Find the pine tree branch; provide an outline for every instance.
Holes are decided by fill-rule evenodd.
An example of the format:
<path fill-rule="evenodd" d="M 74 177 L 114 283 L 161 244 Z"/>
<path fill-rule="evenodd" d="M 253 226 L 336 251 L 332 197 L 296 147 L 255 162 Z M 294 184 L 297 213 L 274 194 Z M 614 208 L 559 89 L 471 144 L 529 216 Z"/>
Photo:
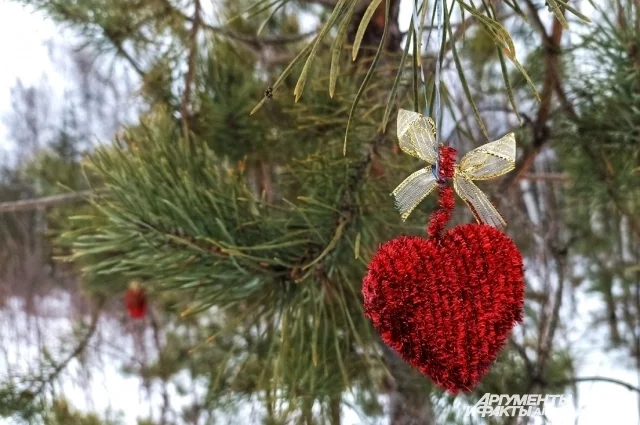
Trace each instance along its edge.
<path fill-rule="evenodd" d="M 572 384 L 582 382 L 603 382 L 610 383 L 625 387 L 626 389 L 640 393 L 640 388 L 626 382 L 617 379 L 605 377 L 593 376 L 583 377 L 569 378 L 561 380 L 555 381 L 544 381 L 543 383 L 546 385 L 555 385 L 560 386 Z"/>
<path fill-rule="evenodd" d="M 239 41 L 253 48 L 258 49 L 267 45 L 272 46 L 278 46 L 298 42 L 315 35 L 318 32 L 315 30 L 300 34 L 283 35 L 275 36 L 268 36 L 262 37 L 250 34 L 240 33 L 229 28 L 212 25 L 202 20 L 200 14 L 198 14 L 199 25 L 210 32 L 222 35 L 234 40 Z M 194 25 L 196 18 L 196 14 L 192 17 L 188 16 L 182 11 L 174 6 L 167 0 L 163 0 L 163 4 L 166 10 L 170 13 L 174 13 L 182 19 L 189 22 Z"/>
<path fill-rule="evenodd" d="M 534 366 L 531 360 L 528 356 L 524 347 L 519 344 L 510 336 L 509 340 L 511 344 L 515 349 L 522 359 L 524 363 L 529 377 L 532 377 L 534 374 Z"/>
<path fill-rule="evenodd" d="M 548 361 L 552 353 L 553 342 L 559 322 L 560 310 L 562 304 L 564 289 L 567 263 L 566 254 L 568 247 L 560 249 L 550 246 L 550 251 L 554 254 L 556 266 L 557 284 L 553 299 L 553 305 L 551 315 L 547 321 L 544 314 L 540 323 L 547 323 L 547 326 L 542 327 L 543 331 L 540 336 L 538 347 L 538 351 L 536 368 L 537 370 L 534 379 L 542 377 Z M 541 310 L 544 311 L 544 306 Z"/>
<path fill-rule="evenodd" d="M 146 73 L 141 67 L 133 58 L 124 48 L 121 42 L 114 37 L 112 33 L 107 29 L 103 28 L 104 35 L 115 48 L 118 55 L 125 59 L 136 73 L 142 78 Z"/>
<path fill-rule="evenodd" d="M 7 213 L 22 212 L 48 208 L 80 201 L 85 201 L 91 196 L 106 193 L 107 189 L 100 189 L 96 190 L 87 190 L 50 196 L 34 199 L 16 201 L 12 201 L 0 203 L 0 213 Z"/>
<path fill-rule="evenodd" d="M 92 314 L 91 322 L 86 333 L 75 348 L 62 362 L 55 366 L 52 372 L 39 382 L 41 383 L 36 390 L 32 392 L 33 396 L 34 397 L 42 393 L 46 386 L 46 385 L 51 383 L 64 371 L 71 361 L 81 355 L 85 350 L 96 331 L 99 320 L 103 302 L 101 302 L 95 309 Z"/>
<path fill-rule="evenodd" d="M 508 191 L 531 168 L 535 159 L 543 147 L 550 139 L 550 131 L 547 124 L 551 110 L 553 95 L 562 89 L 559 70 L 560 46 L 564 28 L 557 19 L 553 19 L 551 36 L 548 34 L 538 14 L 538 9 L 531 0 L 524 0 L 528 7 L 533 24 L 541 35 L 544 54 L 545 71 L 538 112 L 536 119 L 532 124 L 533 136 L 533 146 L 526 151 L 523 157 L 518 160 L 514 171 L 505 177 L 502 186 L 502 191 Z M 568 103 L 564 95 L 564 101 Z"/>
<path fill-rule="evenodd" d="M 579 118 L 573 104 L 569 101 L 558 73 L 560 46 L 560 40 L 563 28 L 555 18 L 552 36 L 548 36 L 534 5 L 531 0 L 525 0 L 533 18 L 533 24 L 541 34 L 545 51 L 545 63 L 547 63 L 547 71 L 545 75 L 545 84 L 542 97 L 542 101 L 537 120 L 534 124 L 534 149 L 528 153 L 516 164 L 516 168 L 510 176 L 505 178 L 503 189 L 508 189 L 517 181 L 521 179 L 530 167 L 541 148 L 549 139 L 548 129 L 540 124 L 541 117 L 546 120 L 550 112 L 551 92 L 555 93 L 561 104 L 563 112 L 567 114 L 569 118 L 575 121 Z M 594 167 L 597 175 L 605 186 L 607 192 L 620 213 L 629 218 L 630 225 L 634 233 L 640 237 L 640 222 L 634 214 L 624 205 L 611 181 L 611 177 L 607 171 L 603 171 L 600 167 Z M 589 145 L 582 144 L 582 150 L 597 164 L 597 156 Z M 536 141 L 536 135 L 541 137 Z M 547 61 L 550 55 L 552 60 Z"/>
<path fill-rule="evenodd" d="M 601 167 L 594 167 L 595 173 L 600 179 L 605 186 L 607 192 L 620 213 L 629 218 L 629 222 L 632 229 L 636 235 L 640 236 L 640 223 L 637 218 L 624 204 L 618 195 L 611 181 L 611 177 L 606 168 L 603 171 Z M 554 92 L 558 98 L 562 106 L 563 112 L 567 114 L 570 119 L 576 121 L 579 117 L 572 103 L 569 101 L 563 86 L 559 78 L 556 78 L 553 87 Z M 596 154 L 590 146 L 586 144 L 580 144 L 586 155 L 595 163 L 599 162 Z M 533 20 L 538 28 L 545 29 L 536 13 L 537 20 Z M 529 4 L 531 0 L 526 0 Z"/>
<path fill-rule="evenodd" d="M 139 76 L 144 76 L 145 72 L 132 56 L 127 52 L 123 45 L 121 35 L 118 34 L 112 29 L 94 22 L 84 14 L 73 8 L 61 3 L 52 2 L 50 6 L 56 14 L 59 14 L 63 20 L 86 26 L 87 25 L 97 25 L 102 31 L 105 37 L 115 48 L 118 55 L 125 59 Z"/>
<path fill-rule="evenodd" d="M 620 213 L 628 218 L 631 228 L 636 235 L 640 237 L 640 222 L 637 216 L 630 211 L 621 199 L 612 180 L 612 172 L 605 167 L 596 166 L 593 167 L 595 174 L 605 186 L 605 190 Z M 592 147 L 587 144 L 581 144 L 582 149 L 595 165 L 601 163 L 597 155 L 592 148 Z"/>
<path fill-rule="evenodd" d="M 595 173 L 600 179 L 618 211 L 623 215 L 628 217 L 631 228 L 636 235 L 640 236 L 640 222 L 636 216 L 624 204 L 620 198 L 612 182 L 612 177 L 606 167 L 598 167 L 594 167 Z M 555 92 L 559 99 L 565 113 L 569 116 L 569 118 L 575 121 L 579 119 L 579 117 L 573 106 L 569 101 L 561 83 L 557 81 L 554 87 Z M 583 143 L 581 146 L 586 155 L 591 159 L 594 164 L 599 163 L 597 156 L 591 146 Z"/>
<path fill-rule="evenodd" d="M 298 42 L 313 36 L 317 34 L 317 30 L 313 30 L 305 33 L 288 35 L 268 36 L 263 37 L 247 34 L 239 33 L 224 27 L 219 27 L 204 23 L 203 27 L 212 32 L 220 34 L 232 39 L 242 42 L 257 49 L 267 45 L 272 46 L 278 46 Z"/>
<path fill-rule="evenodd" d="M 159 20 L 173 15 L 191 23 L 192 28 L 198 26 L 243 43 L 258 50 L 262 47 L 268 45 L 275 46 L 298 42 L 314 35 L 318 31 L 311 31 L 307 33 L 265 37 L 239 33 L 228 28 L 220 27 L 206 23 L 201 18 L 201 13 L 196 13 L 193 17 L 187 16 L 184 12 L 173 5 L 167 0 L 162 0 L 163 9 L 161 14 L 150 15 L 144 22 L 154 18 Z M 123 42 L 123 34 L 132 37 L 133 33 L 126 33 L 120 34 L 116 31 L 99 23 L 90 21 L 88 17 L 62 4 L 54 4 L 53 8 L 64 20 L 85 25 L 89 24 L 96 25 L 100 27 L 106 39 L 115 49 L 117 54 L 128 62 L 134 71 L 141 77 L 145 76 L 146 72 L 124 47 Z M 139 28 L 142 22 L 134 28 L 128 30 L 131 32 L 137 31 L 140 37 Z M 198 0 L 195 5 L 201 10 L 201 6 Z"/>
<path fill-rule="evenodd" d="M 375 151 L 377 147 L 384 143 L 387 135 L 378 133 L 368 144 L 364 156 L 356 166 L 341 194 L 337 205 L 338 215 L 335 225 L 332 230 L 333 238 L 326 247 L 319 252 L 316 250 L 310 255 L 302 257 L 301 266 L 303 269 L 312 264 L 319 263 L 321 259 L 318 255 L 324 257 L 330 253 L 332 247 L 337 245 L 337 241 L 345 234 L 347 229 L 355 222 L 355 217 L 357 206 L 354 199 L 354 195 L 359 189 L 362 183 L 366 180 L 368 168 L 371 163 Z M 319 271 L 320 274 L 325 273 L 321 265 Z M 293 275 L 297 274 L 297 270 L 292 270 Z"/>

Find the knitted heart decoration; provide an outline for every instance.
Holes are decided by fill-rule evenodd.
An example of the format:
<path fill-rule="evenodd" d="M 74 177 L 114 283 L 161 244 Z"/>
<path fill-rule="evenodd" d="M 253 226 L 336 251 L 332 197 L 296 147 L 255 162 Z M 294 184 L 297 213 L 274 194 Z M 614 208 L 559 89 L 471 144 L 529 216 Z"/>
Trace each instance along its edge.
<path fill-rule="evenodd" d="M 467 224 L 447 231 L 440 239 L 402 236 L 382 245 L 371 262 L 363 286 L 365 312 L 386 344 L 391 347 L 407 362 L 450 392 L 470 391 L 488 371 L 491 364 L 496 358 L 515 322 L 521 321 L 524 295 L 522 258 L 513 242 L 499 230 L 483 224 Z"/>
<path fill-rule="evenodd" d="M 373 258 L 363 282 L 364 310 L 384 342 L 395 350 L 403 359 L 442 387 L 454 394 L 460 391 L 470 391 L 488 371 L 504 344 L 515 323 L 521 321 L 524 301 L 524 275 L 521 255 L 512 240 L 499 230 L 486 224 L 467 224 L 442 232 L 454 207 L 453 188 L 441 185 L 439 191 L 439 210 L 434 213 L 428 225 L 429 238 L 402 236 L 383 244 Z M 445 147 L 443 169 L 450 176 L 455 151 Z"/>

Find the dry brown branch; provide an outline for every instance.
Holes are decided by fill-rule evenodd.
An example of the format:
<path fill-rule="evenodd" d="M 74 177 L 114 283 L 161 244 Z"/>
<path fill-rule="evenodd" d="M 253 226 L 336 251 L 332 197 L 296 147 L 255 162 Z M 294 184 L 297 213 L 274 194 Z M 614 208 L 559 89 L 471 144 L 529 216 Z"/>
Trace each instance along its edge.
<path fill-rule="evenodd" d="M 91 321 L 88 329 L 84 337 L 79 342 L 75 348 L 64 360 L 54 367 L 53 371 L 41 380 L 39 381 L 40 385 L 31 393 L 35 396 L 40 395 L 46 386 L 54 382 L 60 374 L 64 371 L 71 361 L 81 355 L 85 350 L 96 332 L 102 308 L 102 303 L 96 307 L 92 314 Z"/>
<path fill-rule="evenodd" d="M 192 29 L 197 19 L 201 27 L 213 33 L 219 34 L 243 43 L 254 49 L 259 49 L 265 46 L 275 46 L 298 42 L 315 35 L 318 32 L 315 30 L 300 34 L 281 35 L 271 36 L 260 36 L 238 32 L 228 28 L 212 25 L 202 20 L 201 14 L 201 10 L 191 18 L 182 11 L 174 6 L 168 1 L 163 1 L 164 6 L 167 11 L 176 15 L 192 24 Z"/>
<path fill-rule="evenodd" d="M 558 381 L 549 382 L 545 382 L 545 384 L 550 385 L 556 385 L 560 386 L 572 384 L 582 382 L 605 382 L 614 384 L 622 386 L 626 388 L 631 391 L 634 391 L 640 393 L 640 388 L 636 387 L 631 384 L 613 378 L 594 376 L 590 376 L 586 377 L 582 377 L 570 378 Z"/>
<path fill-rule="evenodd" d="M 59 206 L 75 202 L 85 201 L 93 195 L 97 195 L 106 193 L 106 189 L 101 189 L 97 190 L 88 190 L 49 196 L 41 198 L 6 202 L 0 203 L 0 213 L 10 213 L 30 211 Z"/>
<path fill-rule="evenodd" d="M 613 180 L 613 171 L 605 166 L 596 166 L 594 167 L 595 174 L 605 186 L 606 190 L 614 205 L 620 213 L 628 218 L 631 228 L 636 235 L 640 237 L 640 221 L 638 217 L 629 210 L 621 198 Z M 602 161 L 588 144 L 581 144 L 582 149 L 594 164 L 598 164 Z"/>
<path fill-rule="evenodd" d="M 566 271 L 566 248 L 562 249 L 552 249 L 555 259 L 557 274 L 557 286 L 553 298 L 553 304 L 551 314 L 548 320 L 541 320 L 542 323 L 546 322 L 547 324 L 540 336 L 537 363 L 537 374 L 534 378 L 539 378 L 543 376 L 546 365 L 552 353 L 553 340 L 559 323 L 560 308 L 562 304 L 564 290 Z M 545 319 L 546 315 L 542 314 L 542 319 Z"/>
<path fill-rule="evenodd" d="M 136 73 L 141 77 L 145 75 L 145 72 L 142 68 L 136 61 L 125 49 L 121 41 L 116 37 L 112 34 L 112 32 L 105 28 L 103 29 L 105 36 L 112 44 L 115 48 L 118 55 L 125 59 Z"/>
<path fill-rule="evenodd" d="M 502 190 L 508 190 L 529 170 L 538 154 L 550 138 L 550 131 L 547 124 L 551 111 L 553 95 L 561 86 L 559 70 L 560 44 L 563 33 L 563 27 L 557 19 L 553 19 L 551 35 L 548 34 L 538 14 L 538 10 L 532 0 L 525 0 L 528 7 L 533 24 L 540 34 L 544 52 L 544 64 L 545 70 L 542 90 L 540 96 L 540 104 L 536 120 L 532 122 L 533 138 L 532 146 L 528 148 L 523 156 L 517 161 L 515 170 L 504 179 L 502 186 Z M 568 103 L 565 95 L 564 100 Z"/>
<path fill-rule="evenodd" d="M 262 37 L 254 35 L 239 33 L 226 28 L 214 26 L 209 24 L 203 23 L 203 27 L 212 32 L 220 34 L 232 39 L 242 42 L 254 48 L 258 49 L 267 45 L 272 46 L 276 46 L 298 42 L 304 40 L 317 34 L 317 30 L 310 31 L 305 33 L 297 34 L 273 36 L 266 36 Z"/>

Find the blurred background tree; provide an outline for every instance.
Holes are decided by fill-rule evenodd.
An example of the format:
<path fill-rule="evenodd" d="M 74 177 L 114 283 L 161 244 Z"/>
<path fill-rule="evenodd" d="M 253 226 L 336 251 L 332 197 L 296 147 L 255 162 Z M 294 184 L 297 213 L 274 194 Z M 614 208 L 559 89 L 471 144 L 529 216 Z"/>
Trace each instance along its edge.
<path fill-rule="evenodd" d="M 411 15 L 412 2 L 339 0 L 226 1 L 174 0 L 21 0 L 76 34 L 80 48 L 64 61 L 73 64 L 78 84 L 59 113 L 50 108 L 46 87 L 16 87 L 8 134 L 20 150 L 4 169 L 0 188 L 2 301 L 10 324 L 21 327 L 14 310 L 27 312 L 27 330 L 3 343 L 6 363 L 0 388 L 0 415 L 18 423 L 123 423 L 117 413 L 84 414 L 65 391 L 64 379 L 86 384 L 105 356 L 117 355 L 120 372 L 140 379 L 151 401 L 151 412 L 139 424 L 265 423 L 340 424 L 345 422 L 405 424 L 472 423 L 465 410 L 485 393 L 576 393 L 579 381 L 604 381 L 640 393 L 635 384 L 605 377 L 577 375 L 580 359 L 571 322 L 586 292 L 597 304 L 590 321 L 607 329 L 611 348 L 624 348 L 624 364 L 640 373 L 640 297 L 638 95 L 640 8 L 633 0 L 607 0 L 604 4 L 522 0 L 473 3 L 460 0 L 447 2 L 444 44 L 437 45 L 432 1 L 419 10 L 420 30 L 401 31 L 401 12 Z M 527 272 L 526 318 L 477 390 L 454 398 L 438 389 L 381 343 L 363 315 L 359 283 L 378 244 L 402 233 L 421 234 L 436 201 L 427 199 L 405 224 L 401 222 L 388 194 L 418 163 L 398 152 L 393 123 L 398 107 L 432 110 L 437 49 L 442 49 L 444 119 L 441 134 L 463 152 L 515 129 L 519 146 L 517 170 L 485 187 L 509 223 L 508 232 L 525 255 Z M 150 308 L 141 322 L 126 317 L 122 296 L 133 281 L 142 283 Z M 47 334 L 42 319 L 55 317 L 74 324 L 59 339 Z M 121 78 L 133 82 L 135 105 L 122 105 Z M 22 346 L 38 351 L 24 366 L 14 353 Z M 454 225 L 474 219 L 465 208 L 456 209 Z M 511 418 L 484 418 L 485 423 L 517 423 Z M 91 144 L 97 125 L 101 142 L 113 137 L 114 142 Z M 54 302 L 63 293 L 71 313 Z M 424 68 L 426 96 L 422 94 L 419 63 Z"/>

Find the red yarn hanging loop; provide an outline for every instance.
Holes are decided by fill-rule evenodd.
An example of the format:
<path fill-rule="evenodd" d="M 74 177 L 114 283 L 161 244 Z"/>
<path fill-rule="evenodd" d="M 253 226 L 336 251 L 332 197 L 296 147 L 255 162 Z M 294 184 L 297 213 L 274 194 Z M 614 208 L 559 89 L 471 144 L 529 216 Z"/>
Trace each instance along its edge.
<path fill-rule="evenodd" d="M 450 219 L 455 204 L 454 191 L 450 186 L 441 185 L 438 190 L 438 205 L 439 207 L 432 215 L 427 226 L 427 233 L 431 238 L 440 239 L 444 228 Z"/>
<path fill-rule="evenodd" d="M 440 146 L 439 157 L 439 172 L 438 181 L 439 185 L 438 194 L 438 204 L 439 208 L 432 215 L 427 226 L 427 234 L 433 238 L 439 239 L 445 226 L 450 219 L 455 205 L 455 199 L 453 187 L 448 186 L 448 180 L 453 178 L 456 154 L 456 150 L 447 146 Z"/>
<path fill-rule="evenodd" d="M 454 171 L 456 156 L 457 151 L 453 148 L 447 146 L 441 145 L 439 149 L 439 178 L 441 182 L 450 179 L 454 177 Z"/>

